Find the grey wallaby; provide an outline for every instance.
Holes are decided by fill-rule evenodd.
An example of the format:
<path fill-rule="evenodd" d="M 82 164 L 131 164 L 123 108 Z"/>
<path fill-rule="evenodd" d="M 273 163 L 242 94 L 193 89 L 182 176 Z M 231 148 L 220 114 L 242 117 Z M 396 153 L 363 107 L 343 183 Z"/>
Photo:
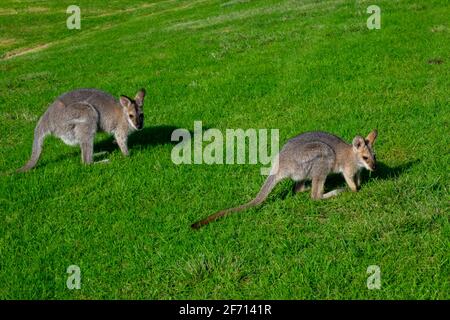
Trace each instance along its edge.
<path fill-rule="evenodd" d="M 127 141 L 129 133 L 143 128 L 144 118 L 143 109 L 145 90 L 141 89 L 136 95 L 134 99 L 122 95 L 118 100 L 108 93 L 95 89 L 78 89 L 63 94 L 54 101 L 39 120 L 35 129 L 31 158 L 18 172 L 24 172 L 33 168 L 39 159 L 45 137 L 49 135 L 53 135 L 60 138 L 68 145 L 80 145 L 82 162 L 88 164 L 93 163 L 93 150 L 94 138 L 97 131 L 102 131 L 113 134 L 119 147 L 124 155 L 128 155 Z"/>
<path fill-rule="evenodd" d="M 377 130 L 373 130 L 366 138 L 357 135 L 350 145 L 337 136 L 324 132 L 309 132 L 301 134 L 289 140 L 280 151 L 268 177 L 257 196 L 249 202 L 238 207 L 222 210 L 204 219 L 193 224 L 192 228 L 197 229 L 221 217 L 261 204 L 268 196 L 277 183 L 286 178 L 290 178 L 295 181 L 294 192 L 306 191 L 305 182 L 311 179 L 311 198 L 316 199 L 325 199 L 339 194 L 344 189 L 336 189 L 324 194 L 324 186 L 327 176 L 331 173 L 342 173 L 346 182 L 352 191 L 358 191 L 361 180 L 361 170 L 365 168 L 371 171 L 376 169 L 376 159 L 373 147 L 377 134 Z"/>

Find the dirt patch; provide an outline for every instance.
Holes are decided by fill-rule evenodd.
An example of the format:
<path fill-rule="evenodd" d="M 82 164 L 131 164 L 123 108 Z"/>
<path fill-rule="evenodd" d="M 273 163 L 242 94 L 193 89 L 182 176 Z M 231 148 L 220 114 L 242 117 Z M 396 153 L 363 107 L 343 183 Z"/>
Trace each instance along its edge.
<path fill-rule="evenodd" d="M 18 120 L 28 122 L 36 122 L 38 118 L 38 116 L 28 111 L 17 111 L 13 112 L 7 112 L 3 113 L 0 115 L 0 119 L 4 120 L 5 121 L 16 121 Z"/>
<path fill-rule="evenodd" d="M 237 4 L 250 2 L 250 0 L 232 0 L 221 4 L 222 8 L 223 7 L 229 6 Z"/>
<path fill-rule="evenodd" d="M 40 45 L 30 48 L 21 48 L 5 53 L 1 60 L 7 60 L 12 58 L 30 53 L 37 52 L 47 48 L 51 45 L 49 44 L 42 44 L 44 45 Z"/>
<path fill-rule="evenodd" d="M 12 39 L 0 39 L 0 47 L 7 47 L 11 45 L 16 43 L 18 41 L 15 39 L 10 38 Z"/>
<path fill-rule="evenodd" d="M 444 61 L 440 58 L 432 58 L 434 59 L 429 59 L 428 62 L 428 64 L 434 64 L 438 65 L 443 63 Z"/>
<path fill-rule="evenodd" d="M 170 31 L 188 29 L 198 29 L 220 24 L 223 23 L 228 23 L 239 20 L 243 20 L 263 15 L 274 14 L 281 14 L 290 12 L 316 10 L 332 10 L 339 4 L 343 3 L 343 0 L 333 0 L 324 2 L 303 4 L 293 0 L 291 1 L 281 2 L 280 4 L 260 7 L 234 12 L 222 15 L 214 16 L 203 19 L 180 22 L 166 28 L 166 30 Z"/>
<path fill-rule="evenodd" d="M 28 13 L 37 13 L 48 12 L 49 10 L 49 8 L 41 7 L 30 7 L 25 10 Z"/>
<path fill-rule="evenodd" d="M 39 72 L 34 72 L 28 73 L 18 76 L 18 79 L 22 81 L 28 81 L 36 79 L 47 79 L 50 77 L 51 73 L 48 71 L 43 71 Z"/>
<path fill-rule="evenodd" d="M 173 2 L 176 0 L 168 0 L 166 1 L 157 2 L 151 3 L 145 3 L 141 5 L 136 7 L 132 7 L 108 12 L 105 12 L 95 15 L 95 18 L 100 17 L 105 17 L 123 14 L 125 13 L 129 13 L 149 8 L 153 7 L 160 4 Z"/>
<path fill-rule="evenodd" d="M 431 28 L 431 32 L 435 33 L 438 32 L 443 32 L 447 30 L 447 28 L 443 25 L 439 25 L 435 26 Z"/>
<path fill-rule="evenodd" d="M 19 13 L 14 9 L 4 9 L 0 8 L 0 16 L 3 15 L 13 15 Z"/>
<path fill-rule="evenodd" d="M 50 10 L 49 8 L 43 7 L 28 7 L 30 8 L 18 9 L 4 9 L 0 8 L 0 16 L 5 15 L 13 15 L 22 14 L 27 13 L 25 14 L 34 13 L 40 13 L 49 12 Z"/>

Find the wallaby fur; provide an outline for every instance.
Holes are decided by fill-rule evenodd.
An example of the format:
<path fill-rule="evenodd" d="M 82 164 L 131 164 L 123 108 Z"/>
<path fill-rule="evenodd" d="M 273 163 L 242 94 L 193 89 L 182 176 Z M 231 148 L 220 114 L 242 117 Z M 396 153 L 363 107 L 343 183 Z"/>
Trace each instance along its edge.
<path fill-rule="evenodd" d="M 93 150 L 94 138 L 97 131 L 102 131 L 113 134 L 119 147 L 124 155 L 128 156 L 127 139 L 130 132 L 142 129 L 144 120 L 143 109 L 145 90 L 141 89 L 136 95 L 134 99 L 122 95 L 118 100 L 108 93 L 95 89 L 79 89 L 62 94 L 54 101 L 39 120 L 34 132 L 34 138 L 31 158 L 18 172 L 24 172 L 33 168 L 39 159 L 45 137 L 49 135 L 53 135 L 60 138 L 68 145 L 80 145 L 82 162 L 88 164 L 93 163 Z"/>
<path fill-rule="evenodd" d="M 373 147 L 377 134 L 377 130 L 373 130 L 365 139 L 360 136 L 356 136 L 350 145 L 337 136 L 324 132 L 315 131 L 301 134 L 289 140 L 278 154 L 278 161 L 274 164 L 268 177 L 257 196 L 246 204 L 233 208 L 223 210 L 195 223 L 190 227 L 197 229 L 221 217 L 261 204 L 268 196 L 277 183 L 286 178 L 290 178 L 295 181 L 294 192 L 306 191 L 305 183 L 308 179 L 312 181 L 311 194 L 312 199 L 325 199 L 339 194 L 344 189 L 337 189 L 324 194 L 324 186 L 327 176 L 331 173 L 342 173 L 349 187 L 354 192 L 358 191 L 361 180 L 360 174 L 362 169 L 375 170 L 376 166 L 376 159 Z"/>

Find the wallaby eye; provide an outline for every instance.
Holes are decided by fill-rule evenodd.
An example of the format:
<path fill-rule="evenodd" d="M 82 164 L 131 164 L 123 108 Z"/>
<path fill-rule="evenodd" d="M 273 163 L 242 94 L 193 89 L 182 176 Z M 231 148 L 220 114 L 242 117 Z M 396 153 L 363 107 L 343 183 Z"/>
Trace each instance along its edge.
<path fill-rule="evenodd" d="M 368 157 L 366 156 L 361 157 L 363 158 L 363 160 L 367 161 L 368 159 Z"/>
<path fill-rule="evenodd" d="M 130 119 L 133 119 L 135 117 L 133 116 L 135 115 L 131 114 L 129 115 Z"/>

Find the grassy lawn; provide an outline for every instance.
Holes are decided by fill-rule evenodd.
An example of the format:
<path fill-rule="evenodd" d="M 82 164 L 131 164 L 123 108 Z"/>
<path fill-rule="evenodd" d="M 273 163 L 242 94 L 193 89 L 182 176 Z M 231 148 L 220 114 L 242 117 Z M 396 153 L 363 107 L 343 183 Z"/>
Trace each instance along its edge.
<path fill-rule="evenodd" d="M 73 1 L 24 1 L 2 0 L 0 19 L 0 299 L 418 299 L 450 299 L 449 145 L 450 7 L 447 1 L 274 0 L 254 1 L 243 0 L 137 1 L 76 1 L 81 10 L 81 30 L 66 29 L 66 9 Z M 218 210 L 244 203 L 255 196 L 266 177 L 260 176 L 261 165 L 175 165 L 171 160 L 171 132 L 177 128 L 193 129 L 194 121 L 202 121 L 205 128 L 279 129 L 281 143 L 304 131 L 317 130 L 332 132 L 350 142 L 356 134 L 365 135 L 375 127 L 380 132 L 375 147 L 380 168 L 371 174 L 366 173 L 360 193 L 346 192 L 331 200 L 311 201 L 308 193 L 293 195 L 291 181 L 280 183 L 263 206 L 227 217 L 195 232 L 190 224 Z M 68 90 L 89 87 L 99 88 L 115 95 L 133 95 L 141 86 L 147 88 L 145 129 L 130 136 L 130 157 L 125 158 L 105 133 L 96 137 L 96 151 L 108 151 L 109 164 L 81 165 L 79 147 L 69 147 L 56 138 L 47 138 L 39 165 L 26 175 L 14 172 L 29 159 L 35 123 L 55 97 Z M 381 7 L 381 30 L 368 30 L 366 8 L 373 3 Z M 77 264 L 81 270 L 81 290 L 68 290 L 66 267 Z M 367 290 L 367 269 L 372 264 L 381 269 L 381 290 Z M 331 178 L 327 187 L 345 184 L 342 178 Z"/>

